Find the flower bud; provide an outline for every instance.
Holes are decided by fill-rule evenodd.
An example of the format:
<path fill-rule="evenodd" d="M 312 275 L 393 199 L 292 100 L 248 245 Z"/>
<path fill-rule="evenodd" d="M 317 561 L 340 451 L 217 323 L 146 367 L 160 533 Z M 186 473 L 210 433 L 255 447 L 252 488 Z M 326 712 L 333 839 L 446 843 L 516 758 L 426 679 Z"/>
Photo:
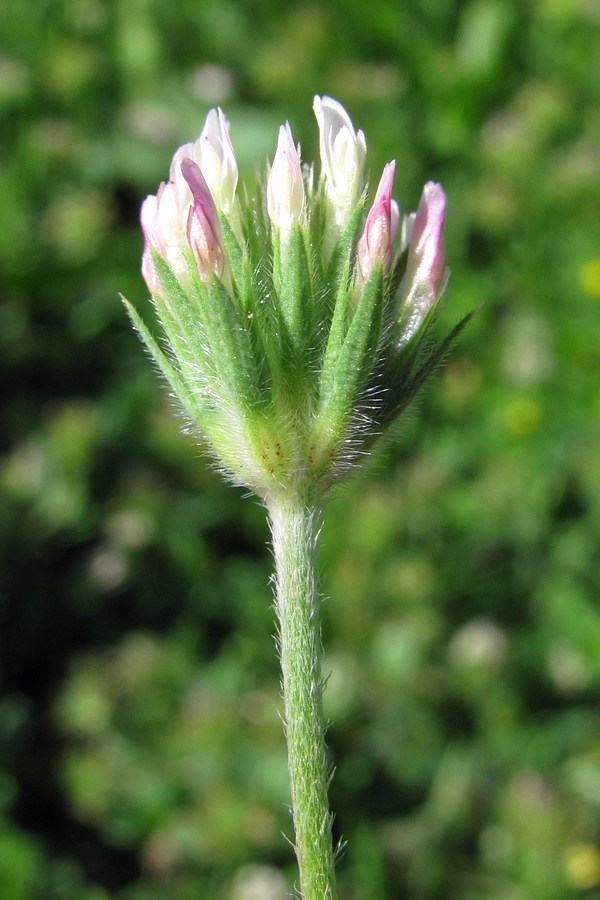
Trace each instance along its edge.
<path fill-rule="evenodd" d="M 189 211 L 186 230 L 188 242 L 194 256 L 200 277 L 203 281 L 207 281 L 212 273 L 221 277 L 225 269 L 225 255 L 222 245 L 221 230 L 216 206 L 199 166 L 192 159 L 184 159 L 181 164 L 181 171 L 190 189 L 193 199 Z"/>
<path fill-rule="evenodd" d="M 186 144 L 179 148 L 173 158 L 170 171 L 170 180 L 175 181 L 182 162 L 186 158 L 192 159 L 199 167 L 217 208 L 228 216 L 233 212 L 235 205 L 235 195 L 238 178 L 238 168 L 229 134 L 229 122 L 220 108 L 209 110 L 202 133 L 195 142 Z"/>
<path fill-rule="evenodd" d="M 346 222 L 351 211 L 359 199 L 363 185 L 363 173 L 366 156 L 366 141 L 362 131 L 355 132 L 352 122 L 346 111 L 339 102 L 329 97 L 315 96 L 313 107 L 320 131 L 320 152 L 322 173 L 325 177 L 326 194 L 329 202 L 337 230 L 341 229 Z"/>
<path fill-rule="evenodd" d="M 186 223 L 189 207 L 189 191 L 186 185 L 183 191 L 181 184 L 170 182 L 161 184 L 156 196 L 150 194 L 143 203 L 141 213 L 141 222 L 145 237 L 145 246 L 142 270 L 149 288 L 153 294 L 158 288 L 158 280 L 152 260 L 151 249 L 156 250 L 167 262 L 178 279 L 185 283 L 189 277 L 189 259 L 187 253 L 187 241 L 185 233 Z"/>
<path fill-rule="evenodd" d="M 204 128 L 197 142 L 199 160 L 196 160 L 200 168 L 218 209 L 229 215 L 233 210 L 235 202 L 235 194 L 238 178 L 238 171 L 237 164 L 229 135 L 229 123 L 220 108 L 209 110 Z"/>
<path fill-rule="evenodd" d="M 304 188 L 301 167 L 298 152 L 294 144 L 289 123 L 280 127 L 277 150 L 269 175 L 267 187 L 267 207 L 270 220 L 275 227 L 280 229 L 282 243 L 284 245 L 294 223 L 301 221 L 304 209 Z"/>
<path fill-rule="evenodd" d="M 191 158 L 182 158 L 182 151 L 186 148 L 179 148 L 171 166 L 172 181 L 160 185 L 157 195 L 149 195 L 142 205 L 141 222 L 145 237 L 145 244 L 142 262 L 142 272 L 152 295 L 160 291 L 160 283 L 152 258 L 152 248 L 161 255 L 185 289 L 189 288 L 191 275 L 189 251 L 190 247 L 201 279 L 207 281 L 210 274 L 223 275 L 225 268 L 225 255 L 222 247 L 220 223 L 213 198 L 197 164 Z"/>
<path fill-rule="evenodd" d="M 446 261 L 443 234 L 446 212 L 446 197 L 441 185 L 428 181 L 424 187 L 410 236 L 409 257 L 407 271 L 413 278 L 423 283 L 434 296 L 437 292 L 446 267 Z"/>
<path fill-rule="evenodd" d="M 404 231 L 409 241 L 407 267 L 400 289 L 402 307 L 408 308 L 410 327 L 404 339 L 408 339 L 416 330 L 430 308 L 443 291 L 447 278 L 446 260 L 443 233 L 446 211 L 446 197 L 441 185 L 433 182 L 427 182 L 424 187 L 414 220 L 410 217 L 405 222 Z"/>
<path fill-rule="evenodd" d="M 364 284 L 374 267 L 378 264 L 382 264 L 385 274 L 390 269 L 392 259 L 393 243 L 398 228 L 399 218 L 399 212 L 397 204 L 391 198 L 395 167 L 395 160 L 385 165 L 373 204 L 367 216 L 363 232 L 357 246 L 357 256 L 359 281 Z"/>

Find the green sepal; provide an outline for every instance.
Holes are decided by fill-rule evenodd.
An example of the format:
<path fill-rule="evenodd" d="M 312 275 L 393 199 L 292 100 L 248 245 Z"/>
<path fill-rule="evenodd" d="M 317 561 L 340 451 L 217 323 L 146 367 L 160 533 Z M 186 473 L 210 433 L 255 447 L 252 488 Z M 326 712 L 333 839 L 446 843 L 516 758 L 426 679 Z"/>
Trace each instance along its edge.
<path fill-rule="evenodd" d="M 355 312 L 340 350 L 334 363 L 324 369 L 321 381 L 320 400 L 316 429 L 316 443 L 320 445 L 324 430 L 327 443 L 337 444 L 342 437 L 353 415 L 360 412 L 361 397 L 376 358 L 381 331 L 382 311 L 384 295 L 382 266 L 378 266 L 372 273 L 364 287 Z"/>
<path fill-rule="evenodd" d="M 245 188 L 240 199 L 240 222 L 243 238 L 245 255 L 249 256 L 252 269 L 263 274 L 270 270 L 272 260 L 271 249 L 271 232 L 270 223 L 266 217 L 266 210 L 264 200 L 264 188 L 261 183 L 257 182 L 254 187 L 254 191 L 250 195 Z"/>
<path fill-rule="evenodd" d="M 339 358 L 347 331 L 350 303 L 353 298 L 353 291 L 349 282 L 350 276 L 350 264 L 347 262 L 344 268 L 344 273 L 340 280 L 333 315 L 330 326 L 323 360 L 321 369 L 320 392 L 321 403 L 325 402 L 331 393 Z"/>
<path fill-rule="evenodd" d="M 163 290 L 154 294 L 153 299 L 159 320 L 163 327 L 183 376 L 195 393 L 211 395 L 208 385 L 207 366 L 209 359 L 205 330 L 199 305 L 192 302 L 173 273 L 170 267 L 158 253 L 153 252 L 153 260 Z"/>
<path fill-rule="evenodd" d="M 326 272 L 326 280 L 332 287 L 333 294 L 337 295 L 343 276 L 348 264 L 352 264 L 354 260 L 361 229 L 363 225 L 363 218 L 365 203 L 364 195 L 354 208 L 335 245 Z"/>
<path fill-rule="evenodd" d="M 121 296 L 122 301 L 133 324 L 140 338 L 186 412 L 195 423 L 199 424 L 201 415 L 197 400 L 175 366 L 173 366 L 150 332 L 143 320 L 135 308 L 125 297 Z"/>
<path fill-rule="evenodd" d="M 363 289 L 355 312 L 339 349 L 333 348 L 324 361 L 320 390 L 320 406 L 322 410 L 331 405 L 341 405 L 345 410 L 356 402 L 360 390 L 370 371 L 377 352 L 381 327 L 383 300 L 383 278 L 382 269 L 379 265 L 372 273 Z M 332 338 L 339 346 L 342 324 L 343 304 L 349 305 L 353 292 L 351 287 L 345 287 L 346 296 L 338 298 L 339 320 Z M 340 295 L 345 289 L 342 285 Z"/>
<path fill-rule="evenodd" d="M 151 253 L 154 266 L 164 292 L 171 302 L 174 308 L 176 308 L 179 300 L 186 297 L 186 293 L 171 268 L 159 252 L 153 249 Z"/>
<path fill-rule="evenodd" d="M 209 284 L 202 283 L 191 266 L 192 279 L 190 295 L 182 289 L 167 263 L 156 253 L 154 259 L 158 275 L 165 294 L 165 299 L 157 295 L 155 301 L 163 325 L 186 378 L 196 391 L 204 395 L 208 404 L 218 411 L 224 404 L 229 408 L 254 408 L 258 403 L 257 373 L 261 368 L 254 355 L 242 314 L 219 279 L 213 277 Z"/>
<path fill-rule="evenodd" d="M 202 317 L 206 331 L 207 349 L 209 357 L 208 364 L 212 373 L 212 385 L 219 401 L 227 405 L 248 411 L 254 410 L 260 406 L 260 394 L 257 374 L 261 367 L 253 352 L 247 326 L 222 282 L 214 276 L 206 286 L 195 278 L 194 289 L 197 303 L 202 306 Z"/>
<path fill-rule="evenodd" d="M 377 419 L 379 427 L 385 427 L 392 422 L 418 393 L 428 378 L 442 365 L 459 335 L 474 315 L 474 311 L 467 313 L 440 342 L 431 341 L 431 333 L 439 312 L 441 295 L 430 310 L 417 331 L 410 340 L 395 349 L 393 357 L 388 359 L 381 374 L 381 382 L 384 389 Z"/>
<path fill-rule="evenodd" d="M 178 362 L 180 370 L 195 392 L 205 395 L 212 393 L 208 388 L 208 364 L 210 359 L 200 305 L 193 303 L 182 287 L 169 266 L 158 253 L 153 252 L 153 258 L 163 291 L 154 295 L 153 300 L 158 318 L 164 329 L 174 355 Z"/>
<path fill-rule="evenodd" d="M 260 383 L 262 393 L 267 394 L 269 386 L 277 377 L 281 367 L 280 336 L 280 329 L 277 322 L 277 315 L 271 300 L 272 290 L 270 282 L 264 283 L 263 279 L 252 270 L 249 258 L 244 256 L 239 294 L 242 320 L 247 331 L 256 367 L 254 376 Z"/>
<path fill-rule="evenodd" d="M 320 394 L 322 399 L 330 394 L 339 357 L 346 335 L 355 293 L 351 283 L 351 274 L 355 266 L 356 245 L 363 222 L 364 196 L 355 207 L 335 246 L 327 271 L 327 280 L 330 287 L 330 294 L 334 298 L 329 318 L 324 319 L 323 333 L 328 337 L 323 360 Z"/>
<path fill-rule="evenodd" d="M 278 290 L 278 308 L 282 333 L 282 351 L 285 356 L 290 355 L 290 363 L 293 371 L 299 371 L 307 366 L 310 359 L 311 349 L 314 345 L 314 310 L 311 286 L 311 276 L 302 226 L 294 223 L 284 250 L 278 279 L 273 278 Z M 274 245 L 275 260 L 281 253 L 281 248 Z M 277 232 L 276 237 L 279 243 L 280 236 Z"/>
<path fill-rule="evenodd" d="M 316 351 L 318 358 L 322 349 L 323 337 L 326 332 L 329 320 L 331 303 L 330 288 L 326 278 L 326 270 L 328 266 L 324 258 L 324 250 L 326 239 L 326 218 L 327 212 L 324 198 L 325 188 L 324 180 L 319 180 L 316 190 L 313 184 L 309 184 L 306 195 L 306 223 L 304 227 L 305 237 L 305 243 L 311 279 L 314 314 L 314 320 L 316 324 L 315 337 L 316 343 L 312 349 Z"/>
<path fill-rule="evenodd" d="M 385 326 L 390 328 L 398 334 L 398 321 L 400 317 L 400 285 L 405 274 L 408 260 L 408 246 L 398 256 L 394 262 L 392 268 L 387 277 L 388 285 L 388 296 L 392 298 L 385 311 Z"/>
<path fill-rule="evenodd" d="M 243 255 L 242 250 L 234 232 L 226 216 L 221 213 L 220 218 L 223 246 L 230 268 L 235 289 L 238 289 L 243 276 Z"/>
<path fill-rule="evenodd" d="M 207 343 L 206 328 L 203 313 L 204 305 L 201 298 L 193 302 L 181 286 L 170 267 L 158 253 L 153 253 L 153 259 L 163 290 L 163 295 L 158 293 L 153 296 L 159 317 L 179 363 L 181 370 L 186 372 L 186 378 L 194 383 L 194 389 L 207 394 L 210 369 L 210 355 Z"/>

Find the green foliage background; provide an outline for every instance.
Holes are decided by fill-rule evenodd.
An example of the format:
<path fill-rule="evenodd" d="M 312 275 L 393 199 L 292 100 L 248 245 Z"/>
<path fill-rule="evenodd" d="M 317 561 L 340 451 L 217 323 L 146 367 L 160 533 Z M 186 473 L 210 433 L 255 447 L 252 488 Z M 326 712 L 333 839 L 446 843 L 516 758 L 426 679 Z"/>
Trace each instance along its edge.
<path fill-rule="evenodd" d="M 343 900 L 563 900 L 600 898 L 600 612 L 598 607 L 600 506 L 600 13 L 594 0 L 427 0 L 282 4 L 271 0 L 187 0 L 177 5 L 151 0 L 22 0 L 0 8 L 0 226 L 2 410 L 0 472 L 2 677 L 0 704 L 0 895 L 5 899 L 155 900 L 210 898 L 280 900 L 294 887 L 285 757 L 274 646 L 266 527 L 260 506 L 220 482 L 178 422 L 120 306 L 117 291 L 144 305 L 138 204 L 165 177 L 174 147 L 197 136 L 209 106 L 225 107 L 241 168 L 247 176 L 275 150 L 277 127 L 287 117 L 309 160 L 318 155 L 311 99 L 315 92 L 338 96 L 367 136 L 373 179 L 387 159 L 397 158 L 396 195 L 405 211 L 414 209 L 424 180 L 441 180 L 450 199 L 447 241 L 451 271 L 444 325 L 483 303 L 452 358 L 371 472 L 337 495 L 325 516 L 322 544 L 329 742 L 337 768 L 331 791 L 338 835 L 350 842 L 338 866 Z"/>

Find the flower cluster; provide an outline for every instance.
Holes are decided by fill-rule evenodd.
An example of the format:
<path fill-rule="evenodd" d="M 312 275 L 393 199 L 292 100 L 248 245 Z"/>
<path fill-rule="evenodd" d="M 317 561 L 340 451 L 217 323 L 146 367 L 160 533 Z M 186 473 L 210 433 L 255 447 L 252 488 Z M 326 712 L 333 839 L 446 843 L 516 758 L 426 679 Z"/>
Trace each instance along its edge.
<path fill-rule="evenodd" d="M 392 195 L 395 161 L 385 166 L 372 203 L 367 210 L 365 184 L 366 142 L 340 103 L 328 97 L 315 97 L 314 108 L 320 134 L 321 173 L 317 180 L 311 167 L 303 165 L 288 122 L 281 126 L 275 155 L 269 169 L 265 190 L 237 192 L 238 170 L 227 120 L 220 109 L 210 111 L 199 139 L 176 150 L 167 182 L 143 202 L 141 218 L 145 241 L 142 268 L 166 341 L 167 351 L 156 341 L 138 313 L 129 306 L 134 323 L 172 388 L 221 466 L 234 480 L 247 485 L 264 498 L 302 477 L 326 488 L 352 467 L 405 406 L 437 363 L 455 332 L 439 345 L 431 340 L 431 328 L 447 279 L 443 235 L 447 201 L 440 184 L 426 183 L 416 213 L 402 216 Z"/>

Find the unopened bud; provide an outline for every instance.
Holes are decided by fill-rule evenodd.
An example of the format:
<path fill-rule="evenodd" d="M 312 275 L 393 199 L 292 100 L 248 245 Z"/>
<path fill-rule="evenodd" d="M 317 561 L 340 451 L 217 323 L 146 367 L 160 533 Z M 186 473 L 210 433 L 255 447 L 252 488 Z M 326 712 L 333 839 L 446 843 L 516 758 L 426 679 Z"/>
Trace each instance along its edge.
<path fill-rule="evenodd" d="M 357 247 L 357 255 L 359 280 L 364 283 L 376 265 L 381 264 L 385 273 L 389 270 L 392 261 L 393 243 L 398 226 L 399 218 L 399 212 L 397 204 L 391 199 L 395 167 L 395 160 L 385 165 L 373 204 L 367 216 L 364 229 Z"/>
<path fill-rule="evenodd" d="M 424 186 L 414 221 L 411 216 L 406 223 L 406 230 L 409 241 L 407 266 L 400 290 L 402 307 L 408 311 L 408 320 L 410 325 L 404 336 L 406 340 L 416 331 L 427 312 L 443 291 L 447 280 L 446 259 L 443 232 L 446 213 L 446 197 L 441 185 L 428 181 Z"/>
<path fill-rule="evenodd" d="M 282 245 L 286 240 L 294 223 L 301 221 L 303 215 L 305 198 L 301 167 L 298 152 L 295 147 L 289 123 L 280 127 L 277 150 L 269 175 L 267 187 L 267 207 L 270 220 L 275 227 L 280 229 Z"/>
<path fill-rule="evenodd" d="M 181 170 L 193 197 L 193 201 L 189 211 L 187 225 L 187 236 L 201 279 L 207 281 L 212 274 L 222 277 L 225 267 L 225 255 L 222 245 L 221 230 L 217 211 L 214 200 L 198 165 L 192 159 L 184 159 L 181 164 Z"/>
<path fill-rule="evenodd" d="M 337 101 L 327 96 L 323 97 L 315 96 L 313 107 L 320 131 L 320 152 L 322 172 L 325 178 L 325 188 L 335 225 L 338 231 L 343 227 L 360 196 L 363 185 L 363 174 L 366 157 L 366 141 L 362 131 L 355 132 L 352 122 L 343 106 Z"/>

